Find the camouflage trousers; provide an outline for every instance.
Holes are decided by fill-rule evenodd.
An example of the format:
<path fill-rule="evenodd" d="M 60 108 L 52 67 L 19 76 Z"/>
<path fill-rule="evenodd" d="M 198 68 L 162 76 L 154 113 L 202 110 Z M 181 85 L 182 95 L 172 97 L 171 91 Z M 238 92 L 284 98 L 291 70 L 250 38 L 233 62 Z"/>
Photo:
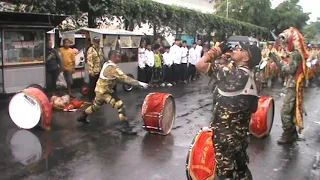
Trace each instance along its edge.
<path fill-rule="evenodd" d="M 212 124 L 214 131 L 213 141 L 214 141 L 216 168 L 216 175 L 218 180 L 252 180 L 252 176 L 250 171 L 247 165 L 249 162 L 249 158 L 246 152 L 248 146 L 249 140 L 249 123 L 251 114 L 250 111 L 246 112 L 231 113 L 228 108 L 217 105 L 216 114 L 214 120 Z"/>
<path fill-rule="evenodd" d="M 85 113 L 88 115 L 93 113 L 97 111 L 101 108 L 102 105 L 106 104 L 110 104 L 112 107 L 117 109 L 118 110 L 119 118 L 125 116 L 125 107 L 122 100 L 114 93 L 110 93 L 102 94 L 96 92 L 96 95 L 92 105 L 85 110 Z"/>
<path fill-rule="evenodd" d="M 285 130 L 291 130 L 295 127 L 294 120 L 295 111 L 296 99 L 296 88 L 294 87 L 290 87 L 285 89 L 285 96 L 283 102 L 283 104 L 281 110 L 281 118 L 284 131 Z"/>

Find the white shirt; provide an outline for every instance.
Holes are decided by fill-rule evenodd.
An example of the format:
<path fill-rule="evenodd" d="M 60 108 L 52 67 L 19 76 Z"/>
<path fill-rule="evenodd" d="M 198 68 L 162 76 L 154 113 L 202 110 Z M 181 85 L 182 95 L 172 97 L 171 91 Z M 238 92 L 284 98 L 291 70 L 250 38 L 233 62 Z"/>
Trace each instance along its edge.
<path fill-rule="evenodd" d="M 195 48 L 192 48 L 192 46 L 189 50 L 189 63 L 193 65 L 196 65 L 197 61 L 196 53 Z"/>
<path fill-rule="evenodd" d="M 167 52 L 166 52 L 162 55 L 163 57 L 164 66 L 165 65 L 170 66 L 174 63 L 173 62 L 172 58 L 171 58 L 169 53 Z"/>
<path fill-rule="evenodd" d="M 187 47 L 183 47 L 181 48 L 182 54 L 181 63 L 188 63 L 188 55 L 189 51 Z"/>
<path fill-rule="evenodd" d="M 175 44 L 176 45 L 173 45 L 170 49 L 170 56 L 172 59 L 175 65 L 176 64 L 181 64 L 181 57 L 182 53 L 181 52 L 181 48 Z"/>
<path fill-rule="evenodd" d="M 145 68 L 146 63 L 146 59 L 145 48 L 139 48 L 138 51 L 139 55 L 138 56 L 138 65 L 141 69 L 144 68 Z"/>
<path fill-rule="evenodd" d="M 195 49 L 196 55 L 196 59 L 197 63 L 201 58 L 201 55 L 203 48 L 202 46 L 197 45 Z"/>
<path fill-rule="evenodd" d="M 146 65 L 150 66 L 148 67 L 153 67 L 155 63 L 155 59 L 153 51 L 146 50 L 145 52 L 146 58 Z"/>

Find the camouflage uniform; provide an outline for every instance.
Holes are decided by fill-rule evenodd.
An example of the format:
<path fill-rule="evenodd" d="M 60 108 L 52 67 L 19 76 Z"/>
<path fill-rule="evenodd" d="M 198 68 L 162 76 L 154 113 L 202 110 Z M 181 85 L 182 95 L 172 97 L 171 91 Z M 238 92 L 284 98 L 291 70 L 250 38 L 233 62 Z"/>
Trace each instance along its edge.
<path fill-rule="evenodd" d="M 97 48 L 93 45 L 88 49 L 87 54 L 87 61 L 89 68 L 89 75 L 90 73 L 89 80 L 90 78 L 89 85 L 89 91 L 90 89 L 89 95 L 90 99 L 93 99 L 95 96 L 94 90 L 95 90 L 97 80 L 99 79 L 99 74 L 101 70 L 103 63 L 104 57 L 103 52 L 101 48 Z"/>
<path fill-rule="evenodd" d="M 139 86 L 139 81 L 135 80 L 136 79 L 131 78 L 123 73 L 118 66 L 111 61 L 107 61 L 104 65 L 100 74 L 100 76 L 97 82 L 95 90 L 96 95 L 92 105 L 86 109 L 80 121 L 87 117 L 90 114 L 99 110 L 103 104 L 109 104 L 113 107 L 117 109 L 118 109 L 119 119 L 122 120 L 126 120 L 125 107 L 121 99 L 116 95 L 114 91 L 114 87 L 115 87 L 117 82 L 120 82 L 132 85 L 133 86 Z"/>
<path fill-rule="evenodd" d="M 252 112 L 255 112 L 258 104 L 258 97 L 249 95 L 223 96 L 218 92 L 216 102 L 216 113 L 214 114 L 213 121 L 211 125 L 214 130 L 214 138 L 213 136 L 215 150 L 216 172 L 219 179 L 228 180 L 240 179 L 247 180 L 251 180 L 252 176 L 247 164 L 249 163 L 249 159 L 245 149 L 248 147 L 249 139 L 249 124 Z M 208 71 L 208 75 L 215 79 L 215 81 L 219 90 L 230 93 L 243 90 L 247 83 L 249 76 L 244 70 L 239 69 L 236 67 L 231 71 L 226 71 L 221 68 L 221 66 L 211 64 Z M 210 59 L 216 59 L 219 55 L 218 51 L 217 51 L 212 48 L 209 56 Z"/>
<path fill-rule="evenodd" d="M 277 63 L 278 67 L 281 67 L 281 71 L 287 73 L 288 77 L 286 85 L 285 95 L 281 111 L 281 117 L 284 133 L 284 135 L 289 132 L 295 131 L 295 125 L 294 120 L 296 101 L 296 78 L 295 76 L 298 68 L 302 60 L 301 54 L 300 52 L 296 50 L 291 53 L 290 57 L 290 61 L 289 63 L 284 65 L 285 64 L 280 63 L 281 61 L 280 57 L 279 57 L 273 53 L 272 52 L 271 58 Z"/>

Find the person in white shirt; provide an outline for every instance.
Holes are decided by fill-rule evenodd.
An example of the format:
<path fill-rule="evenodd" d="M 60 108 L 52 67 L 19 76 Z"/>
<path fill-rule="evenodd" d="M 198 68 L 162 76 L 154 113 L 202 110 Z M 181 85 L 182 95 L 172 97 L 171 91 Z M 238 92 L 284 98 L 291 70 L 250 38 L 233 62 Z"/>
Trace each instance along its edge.
<path fill-rule="evenodd" d="M 153 69 L 155 61 L 154 52 L 152 51 L 151 44 L 148 44 L 146 47 L 146 52 L 145 50 L 146 58 L 146 68 L 145 66 L 146 70 L 145 69 L 146 77 L 146 83 L 152 84 L 150 83 L 152 83 L 152 79 Z"/>
<path fill-rule="evenodd" d="M 188 61 L 189 51 L 187 46 L 187 42 L 183 40 L 181 49 L 182 53 L 181 64 L 181 79 L 185 84 L 187 83 L 188 73 Z"/>
<path fill-rule="evenodd" d="M 188 80 L 191 79 L 193 81 L 197 79 L 195 79 L 196 77 L 196 68 L 195 66 L 197 62 L 197 58 L 195 49 L 196 47 L 196 43 L 193 43 L 192 47 L 189 50 L 189 73 Z"/>
<path fill-rule="evenodd" d="M 180 44 L 181 46 L 181 40 L 179 39 L 175 39 L 175 43 L 174 44 L 170 49 L 170 56 L 173 60 L 173 82 L 174 84 L 180 82 L 181 80 L 181 55 L 182 57 L 181 49 Z"/>
<path fill-rule="evenodd" d="M 203 51 L 202 42 L 201 40 L 198 40 L 197 43 L 195 50 L 196 54 L 196 59 L 197 63 L 201 58 L 202 52 Z"/>
<path fill-rule="evenodd" d="M 197 43 L 197 45 L 195 49 L 196 53 L 196 60 L 197 62 L 201 59 L 203 52 L 202 40 L 198 40 Z M 196 70 L 196 77 L 200 77 L 200 72 Z"/>
<path fill-rule="evenodd" d="M 166 85 L 170 87 L 172 86 L 173 78 L 173 71 L 172 67 L 173 63 L 173 58 L 170 57 L 170 52 L 169 54 L 170 47 L 165 47 L 165 51 L 162 55 L 163 59 L 163 75 L 164 85 Z"/>
<path fill-rule="evenodd" d="M 138 50 L 138 80 L 142 82 L 147 82 L 146 79 L 146 71 L 145 73 L 146 69 L 146 61 L 145 46 L 145 42 L 141 42 L 141 44 Z"/>

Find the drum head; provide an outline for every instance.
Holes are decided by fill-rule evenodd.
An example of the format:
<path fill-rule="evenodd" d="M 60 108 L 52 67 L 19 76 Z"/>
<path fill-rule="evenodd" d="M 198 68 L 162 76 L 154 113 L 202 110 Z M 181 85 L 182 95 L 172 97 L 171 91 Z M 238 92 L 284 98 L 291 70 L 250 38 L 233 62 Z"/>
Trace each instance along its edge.
<path fill-rule="evenodd" d="M 270 132 L 271 131 L 274 119 L 274 100 L 271 100 L 270 103 L 267 113 L 267 131 L 266 135 L 268 135 Z"/>
<path fill-rule="evenodd" d="M 268 62 L 269 61 L 265 61 L 261 63 L 263 64 L 260 65 L 260 69 L 264 69 L 266 66 Z"/>
<path fill-rule="evenodd" d="M 37 136 L 36 136 L 32 133 L 26 130 L 20 130 L 13 133 L 13 134 L 10 140 L 10 148 L 11 148 L 14 159 L 24 165 L 28 165 L 35 162 L 39 161 L 42 155 L 42 147 L 40 142 Z"/>
<path fill-rule="evenodd" d="M 169 133 L 170 133 L 171 130 L 175 120 L 176 110 L 174 98 L 172 96 L 168 96 L 166 100 L 165 101 L 163 112 L 162 126 L 161 126 L 165 135 Z"/>
<path fill-rule="evenodd" d="M 17 93 L 11 100 L 9 104 L 9 113 L 10 117 L 15 124 L 19 127 L 25 129 L 30 129 L 36 126 L 40 120 L 41 116 L 41 108 L 39 103 L 33 98 L 29 96 L 24 93 Z"/>

